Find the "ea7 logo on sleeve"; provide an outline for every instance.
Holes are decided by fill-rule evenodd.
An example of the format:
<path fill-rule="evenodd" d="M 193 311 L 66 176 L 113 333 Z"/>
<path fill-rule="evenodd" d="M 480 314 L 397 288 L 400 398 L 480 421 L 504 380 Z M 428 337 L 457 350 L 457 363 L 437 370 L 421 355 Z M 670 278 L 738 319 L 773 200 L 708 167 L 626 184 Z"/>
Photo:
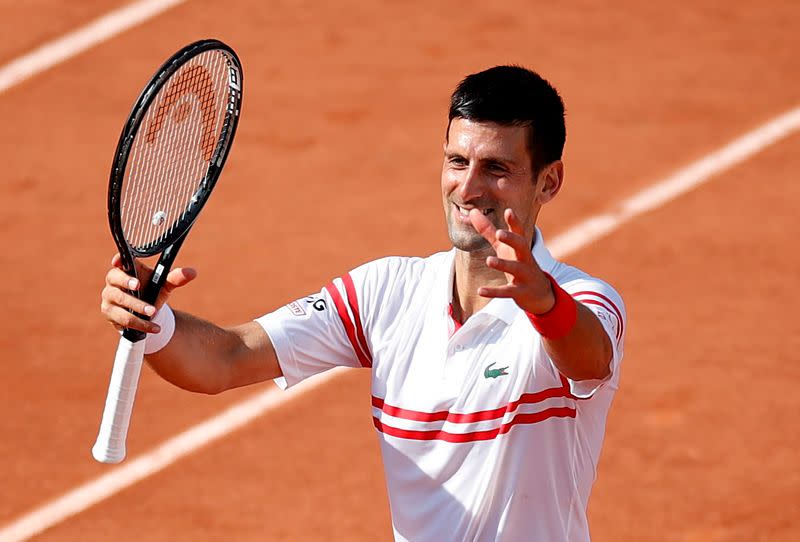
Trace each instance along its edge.
<path fill-rule="evenodd" d="M 508 366 L 500 368 L 494 369 L 490 368 L 496 363 L 492 363 L 488 366 L 487 366 L 484 372 L 484 376 L 486 379 L 491 378 L 496 378 L 500 376 L 509 375 L 506 371 L 508 368 Z"/>
<path fill-rule="evenodd" d="M 293 301 L 287 305 L 287 307 L 293 315 L 298 316 L 302 316 L 306 315 L 306 311 L 297 301 Z"/>
<path fill-rule="evenodd" d="M 596 317 L 603 322 L 607 323 L 610 326 L 613 333 L 615 336 L 618 332 L 618 321 L 607 313 L 604 311 L 600 310 L 595 313 Z"/>

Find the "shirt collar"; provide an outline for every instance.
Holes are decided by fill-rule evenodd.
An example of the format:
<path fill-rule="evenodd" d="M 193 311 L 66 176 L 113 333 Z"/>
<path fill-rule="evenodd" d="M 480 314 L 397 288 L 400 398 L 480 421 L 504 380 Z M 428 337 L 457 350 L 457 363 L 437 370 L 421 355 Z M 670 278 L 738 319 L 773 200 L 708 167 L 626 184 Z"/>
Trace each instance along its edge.
<path fill-rule="evenodd" d="M 496 298 L 491 300 L 483 309 L 473 316 L 474 317 L 483 314 L 493 317 L 502 321 L 508 325 L 512 324 L 514 320 L 521 310 L 513 299 L 505 298 Z"/>
<path fill-rule="evenodd" d="M 534 258 L 542 270 L 548 273 L 551 273 L 557 262 L 552 256 L 550 252 L 545 245 L 543 237 L 539 228 L 535 227 L 535 234 L 534 245 L 532 251 Z"/>
<path fill-rule="evenodd" d="M 484 308 L 475 315 L 486 314 L 502 321 L 509 325 L 512 323 L 521 310 L 513 299 L 501 298 L 494 298 Z M 537 226 L 535 230 L 535 237 L 532 252 L 534 258 L 543 271 L 550 273 L 557 262 L 546 247 L 541 232 Z M 455 268 L 455 247 L 448 252 L 443 269 L 447 269 L 447 273 L 443 275 L 443 279 L 444 308 L 446 316 L 449 305 L 452 303 Z"/>

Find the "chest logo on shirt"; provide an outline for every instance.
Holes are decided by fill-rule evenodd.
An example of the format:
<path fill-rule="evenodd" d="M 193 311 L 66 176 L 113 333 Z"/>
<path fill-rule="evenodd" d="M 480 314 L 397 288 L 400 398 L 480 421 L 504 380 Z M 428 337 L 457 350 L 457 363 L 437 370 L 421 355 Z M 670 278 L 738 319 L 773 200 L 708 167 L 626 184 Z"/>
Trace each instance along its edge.
<path fill-rule="evenodd" d="M 484 376 L 486 379 L 491 378 L 496 378 L 500 376 L 509 375 L 506 371 L 508 368 L 508 366 L 505 367 L 492 369 L 492 366 L 496 364 L 496 362 L 493 362 L 485 368 L 484 372 Z"/>

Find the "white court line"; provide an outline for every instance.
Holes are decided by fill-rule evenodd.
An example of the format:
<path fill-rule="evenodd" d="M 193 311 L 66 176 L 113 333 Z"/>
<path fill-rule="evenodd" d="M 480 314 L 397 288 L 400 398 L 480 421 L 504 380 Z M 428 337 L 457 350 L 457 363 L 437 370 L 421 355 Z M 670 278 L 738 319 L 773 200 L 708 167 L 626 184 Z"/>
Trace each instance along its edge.
<path fill-rule="evenodd" d="M 0 530 L 0 542 L 20 542 L 38 534 L 68 518 L 110 497 L 133 484 L 162 470 L 179 459 L 247 424 L 268 410 L 275 408 L 300 395 L 316 388 L 338 375 L 342 367 L 326 372 L 300 384 L 299 388 L 282 391 L 273 385 L 269 388 L 228 408 L 221 413 L 188 429 L 164 442 L 155 448 L 93 480 L 39 507 Z M 87 460 L 89 460 L 89 443 L 87 443 Z"/>
<path fill-rule="evenodd" d="M 619 202 L 611 211 L 588 218 L 560 235 L 547 242 L 548 247 L 555 257 L 562 257 L 578 250 L 607 235 L 632 218 L 655 209 L 706 182 L 718 174 L 742 162 L 762 150 L 788 136 L 800 128 L 800 106 L 782 114 L 715 151 L 681 169 L 664 179 Z"/>
<path fill-rule="evenodd" d="M 141 0 L 111 12 L 60 38 L 47 43 L 7 64 L 0 68 L 0 94 L 25 80 L 79 54 L 84 51 L 125 31 L 185 1 L 186 0 Z"/>
<path fill-rule="evenodd" d="M 244 401 L 168 440 L 156 448 L 36 509 L 0 530 L 0 542 L 20 542 L 92 506 L 131 485 L 161 470 L 188 454 L 238 429 L 262 414 L 332 379 L 338 371 L 334 369 L 303 383 L 299 389 L 280 392 L 275 388 L 271 388 Z M 795 132 L 800 128 L 800 106 L 766 123 L 721 148 L 621 202 L 610 212 L 591 217 L 553 238 L 548 244 L 555 257 L 563 257 L 584 247 L 617 229 L 624 223 L 639 215 L 657 208 Z"/>

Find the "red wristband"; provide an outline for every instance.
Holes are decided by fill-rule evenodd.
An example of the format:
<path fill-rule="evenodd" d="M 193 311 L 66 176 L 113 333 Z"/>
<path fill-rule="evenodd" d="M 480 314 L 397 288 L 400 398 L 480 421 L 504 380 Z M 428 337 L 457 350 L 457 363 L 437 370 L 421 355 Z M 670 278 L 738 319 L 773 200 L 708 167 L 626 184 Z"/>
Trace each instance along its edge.
<path fill-rule="evenodd" d="M 526 314 L 533 325 L 542 337 L 551 340 L 556 340 L 565 337 L 573 328 L 577 320 L 577 306 L 575 301 L 569 293 L 562 289 L 551 275 L 544 273 L 551 284 L 555 300 L 554 304 L 550 310 L 541 314 L 534 314 L 526 312 Z"/>

